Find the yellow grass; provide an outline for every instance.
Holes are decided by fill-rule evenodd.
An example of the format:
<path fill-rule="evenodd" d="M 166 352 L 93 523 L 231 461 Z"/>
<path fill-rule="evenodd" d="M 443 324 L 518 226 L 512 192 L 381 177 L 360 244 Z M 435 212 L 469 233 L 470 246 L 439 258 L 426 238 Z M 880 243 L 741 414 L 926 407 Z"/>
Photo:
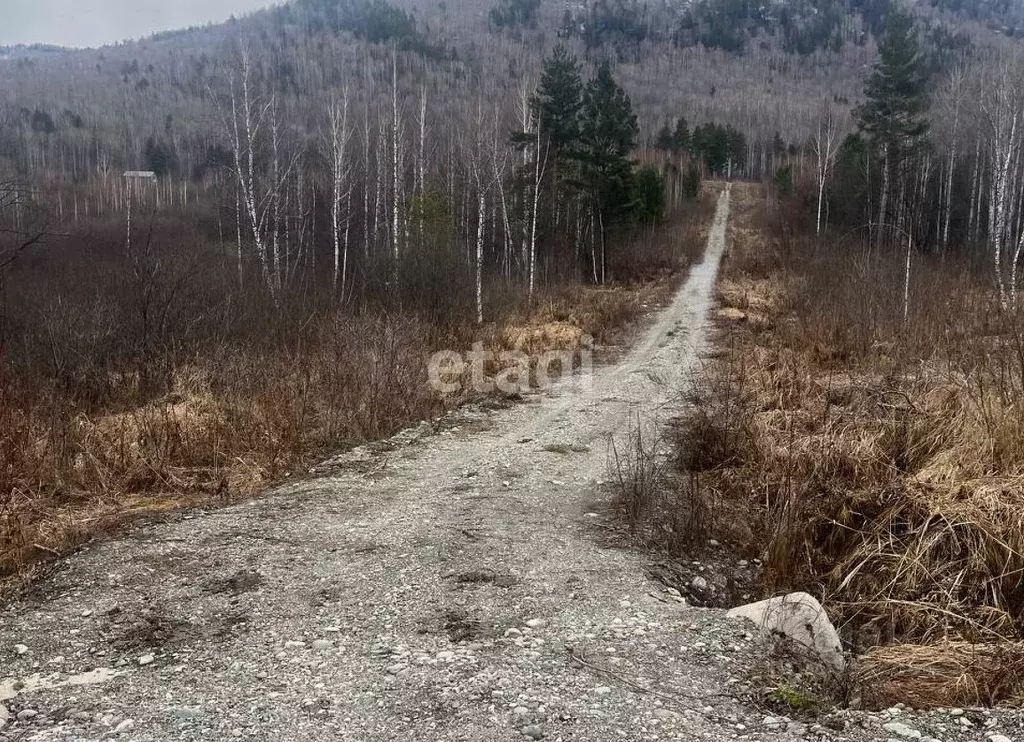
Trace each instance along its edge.
<path fill-rule="evenodd" d="M 687 463 L 708 439 L 731 441 L 726 456 L 720 451 L 702 471 L 702 486 L 716 504 L 720 531 L 765 562 L 765 590 L 807 589 L 822 597 L 856 650 L 869 650 L 858 670 L 866 687 L 877 685 L 874 704 L 916 693 L 914 705 L 1019 702 L 1020 690 L 995 683 L 1007 667 L 1019 672 L 1024 621 L 1024 354 L 1019 353 L 1024 316 L 999 312 L 986 285 L 959 266 L 920 263 L 914 273 L 909 318 L 904 322 L 899 257 L 802 243 L 787 230 L 774 231 L 756 200 L 741 192 L 724 276 L 719 287 L 720 352 L 709 367 L 693 408 L 680 425 L 681 459 Z"/>

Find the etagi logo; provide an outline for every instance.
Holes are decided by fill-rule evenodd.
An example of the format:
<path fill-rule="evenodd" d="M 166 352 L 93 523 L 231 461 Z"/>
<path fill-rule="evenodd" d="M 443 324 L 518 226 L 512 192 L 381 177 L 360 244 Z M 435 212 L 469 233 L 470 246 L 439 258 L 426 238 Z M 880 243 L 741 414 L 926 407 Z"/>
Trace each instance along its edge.
<path fill-rule="evenodd" d="M 534 356 L 518 350 L 505 350 L 498 352 L 485 349 L 482 342 L 475 342 L 469 352 L 445 350 L 434 353 L 428 360 L 428 375 L 430 386 L 441 394 L 454 394 L 468 389 L 480 393 L 499 391 L 508 394 L 520 393 L 530 389 L 549 389 L 559 383 L 569 383 L 576 392 L 591 391 L 593 379 L 593 337 L 584 334 L 577 349 L 569 350 L 550 350 Z M 490 375 L 486 372 L 490 369 L 497 369 Z"/>

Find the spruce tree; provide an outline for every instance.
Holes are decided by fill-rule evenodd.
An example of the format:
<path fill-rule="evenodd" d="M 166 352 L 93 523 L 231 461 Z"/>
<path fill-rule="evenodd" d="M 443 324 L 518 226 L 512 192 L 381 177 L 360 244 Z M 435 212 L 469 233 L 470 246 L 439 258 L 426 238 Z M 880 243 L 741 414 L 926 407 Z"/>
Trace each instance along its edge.
<path fill-rule="evenodd" d="M 532 146 L 536 141 L 535 160 L 536 173 L 544 173 L 543 182 L 535 185 L 536 207 L 547 212 L 548 216 L 538 219 L 546 224 L 549 237 L 555 237 L 563 227 L 573 180 L 576 151 L 579 143 L 581 98 L 583 86 L 578 60 L 563 46 L 558 45 L 551 56 L 544 60 L 539 85 L 531 101 L 534 132 L 514 133 L 513 140 L 521 145 Z M 548 195 L 540 196 L 541 189 L 550 189 Z M 535 227 L 538 215 L 534 213 Z"/>

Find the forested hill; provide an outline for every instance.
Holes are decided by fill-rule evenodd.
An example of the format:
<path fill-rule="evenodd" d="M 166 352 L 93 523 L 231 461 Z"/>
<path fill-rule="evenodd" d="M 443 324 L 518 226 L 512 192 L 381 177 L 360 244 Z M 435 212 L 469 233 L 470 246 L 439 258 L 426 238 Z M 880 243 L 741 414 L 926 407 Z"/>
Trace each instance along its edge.
<path fill-rule="evenodd" d="M 505 100 L 510 110 L 537 78 L 541 59 L 561 39 L 591 64 L 609 57 L 638 114 L 642 141 L 652 141 L 660 126 L 683 115 L 692 123 L 723 121 L 743 132 L 753 152 L 767 152 L 780 136 L 789 144 L 804 142 L 814 129 L 823 100 L 846 106 L 857 98 L 865 72 L 875 58 L 875 40 L 892 0 L 797 0 L 769 3 L 734 0 L 641 3 L 636 0 L 597 0 L 583 3 L 545 0 L 297 0 L 291 3 L 222 24 L 157 35 L 149 39 L 95 50 L 65 51 L 35 46 L 0 51 L 0 167 L 39 179 L 78 183 L 102 170 L 146 167 L 196 178 L 223 163 L 225 142 L 214 104 L 238 64 L 238 47 L 246 44 L 265 82 L 276 89 L 307 130 L 314 126 L 309 105 L 327 89 L 346 86 L 354 96 L 374 96 L 389 84 L 389 49 L 395 45 L 401 53 L 399 85 L 417 89 L 426 76 L 433 91 L 427 106 L 449 114 L 469 104 L 475 92 L 488 91 L 488 100 Z M 950 0 L 913 5 L 933 67 L 939 69 L 968 46 L 992 35 L 977 19 L 1012 36 L 1020 14 L 1007 3 L 960 3 Z"/>

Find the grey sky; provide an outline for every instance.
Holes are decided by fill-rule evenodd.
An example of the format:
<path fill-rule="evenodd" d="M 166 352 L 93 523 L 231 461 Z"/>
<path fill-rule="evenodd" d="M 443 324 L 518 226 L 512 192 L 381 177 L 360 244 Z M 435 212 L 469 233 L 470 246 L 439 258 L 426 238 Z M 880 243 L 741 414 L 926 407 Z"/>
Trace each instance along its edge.
<path fill-rule="evenodd" d="M 155 32 L 225 20 L 229 17 L 272 4 L 271 0 L 0 0 L 0 45 L 24 43 L 44 43 L 74 46 L 96 46 L 148 35 Z"/>

